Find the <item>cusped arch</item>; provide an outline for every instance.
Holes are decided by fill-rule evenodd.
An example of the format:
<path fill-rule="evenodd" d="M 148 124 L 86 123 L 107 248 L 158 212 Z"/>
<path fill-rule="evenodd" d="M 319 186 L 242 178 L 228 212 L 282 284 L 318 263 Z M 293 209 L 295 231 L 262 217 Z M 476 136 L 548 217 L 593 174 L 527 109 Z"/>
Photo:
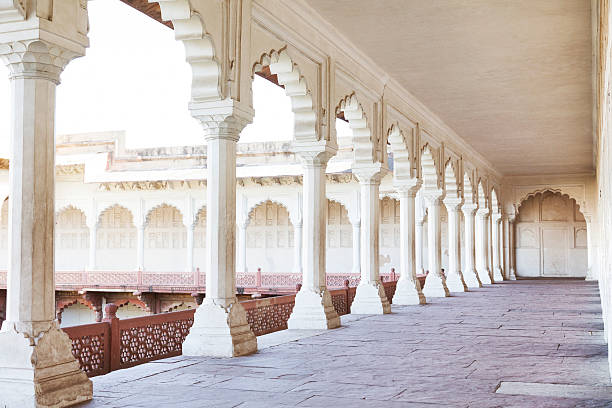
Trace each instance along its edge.
<path fill-rule="evenodd" d="M 163 202 L 161 203 L 156 205 L 150 208 L 146 211 L 145 221 L 145 225 L 149 225 L 150 223 L 150 219 L 154 212 L 159 209 L 169 208 L 177 211 L 180 215 L 183 225 L 185 225 L 185 216 L 181 209 L 179 208 L 175 205 L 166 203 L 167 202 Z"/>
<path fill-rule="evenodd" d="M 488 208 L 488 198 L 485 192 L 486 191 L 484 187 L 483 186 L 483 181 L 481 178 L 478 183 L 477 192 L 477 199 L 479 210 L 483 210 Z"/>
<path fill-rule="evenodd" d="M 343 114 L 344 118 L 347 120 L 352 131 L 352 138 L 354 161 L 357 164 L 371 164 L 380 161 L 376 154 L 374 142 L 372 139 L 372 133 L 369 127 L 365 113 L 354 92 L 341 99 L 336 108 L 336 116 Z"/>
<path fill-rule="evenodd" d="M 399 125 L 396 123 L 392 125 L 387 134 L 387 138 L 389 145 L 389 149 L 393 156 L 393 175 L 395 180 L 399 181 L 413 178 L 411 156 L 412 158 L 410 143 L 406 138 Z"/>
<path fill-rule="evenodd" d="M 224 99 L 221 79 L 222 67 L 218 60 L 212 38 L 207 32 L 204 22 L 200 15 L 194 12 L 191 8 L 189 0 L 148 0 L 152 2 L 159 3 L 163 20 L 172 22 L 174 27 L 175 39 L 182 42 L 185 49 L 186 61 L 190 65 L 192 73 L 191 96 L 192 101 L 200 102 Z"/>
<path fill-rule="evenodd" d="M 445 175 L 444 179 L 446 195 L 446 198 L 457 199 L 461 199 L 461 181 L 457 174 L 459 174 L 458 169 L 458 162 L 453 160 L 449 160 L 445 167 Z"/>
<path fill-rule="evenodd" d="M 289 215 L 289 219 L 293 227 L 298 222 L 293 218 L 292 213 L 290 207 L 286 201 L 281 199 L 281 200 L 273 198 L 266 198 L 264 199 L 259 199 L 249 204 L 247 208 L 247 219 L 251 220 L 251 218 L 257 208 L 262 205 L 269 202 L 277 205 L 283 207 L 287 211 Z"/>
<path fill-rule="evenodd" d="M 564 197 L 574 200 L 578 206 L 580 211 L 584 214 L 585 202 L 581 200 L 577 195 L 570 191 L 567 191 L 562 188 L 548 187 L 544 187 L 546 188 L 537 189 L 527 193 L 523 194 L 514 204 L 516 212 L 517 213 L 523 203 L 524 202 L 538 194 L 542 194 L 546 192 L 557 193 Z"/>
<path fill-rule="evenodd" d="M 87 212 L 83 209 L 78 206 L 78 205 L 72 203 L 68 203 L 64 205 L 63 205 L 56 210 L 56 222 L 61 213 L 65 212 L 66 211 L 78 211 L 82 213 L 85 217 L 86 221 L 86 226 L 88 223 L 87 216 Z"/>
<path fill-rule="evenodd" d="M 104 214 L 108 211 L 113 209 L 116 208 L 127 211 L 128 212 L 130 216 L 131 226 L 135 226 L 136 224 L 135 225 L 134 213 L 127 207 L 117 203 L 113 203 L 103 207 L 97 212 L 97 213 L 96 219 L 99 226 L 103 215 Z"/>
<path fill-rule="evenodd" d="M 440 186 L 440 181 L 437 162 L 435 158 L 435 155 L 430 145 L 426 143 L 421 150 L 421 174 L 422 184 L 424 189 L 438 189 Z"/>
<path fill-rule="evenodd" d="M 314 107 L 313 98 L 305 78 L 301 73 L 297 64 L 293 62 L 286 49 L 282 49 L 278 51 L 272 50 L 262 55 L 259 60 L 253 66 L 252 75 L 260 71 L 265 67 L 269 67 L 271 73 L 277 76 L 278 84 L 283 86 L 286 95 L 290 98 L 292 111 L 294 114 L 294 140 L 297 142 L 312 142 L 320 140 L 317 123 L 317 116 Z"/>
<path fill-rule="evenodd" d="M 499 202 L 497 190 L 494 186 L 491 190 L 490 197 L 492 212 L 496 214 L 500 213 L 501 211 L 500 200 Z"/>
<path fill-rule="evenodd" d="M 463 195 L 465 204 L 477 204 L 477 193 L 473 190 L 475 190 L 474 185 L 471 178 L 466 171 L 464 172 L 463 179 Z"/>

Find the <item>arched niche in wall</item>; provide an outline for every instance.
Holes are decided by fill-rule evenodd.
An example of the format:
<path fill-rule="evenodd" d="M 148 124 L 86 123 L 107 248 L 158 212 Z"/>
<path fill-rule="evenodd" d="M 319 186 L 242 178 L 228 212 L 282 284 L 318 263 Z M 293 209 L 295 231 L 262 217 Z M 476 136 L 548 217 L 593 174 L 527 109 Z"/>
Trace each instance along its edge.
<path fill-rule="evenodd" d="M 578 204 L 568 196 L 557 192 L 545 191 L 530 196 L 519 205 L 515 224 L 516 232 L 516 276 L 531 277 L 585 277 L 587 268 L 587 253 L 586 222 Z"/>
<path fill-rule="evenodd" d="M 128 209 L 118 204 L 115 204 L 104 210 L 100 215 L 98 219 L 96 261 L 97 269 L 102 270 L 134 270 L 136 266 L 136 260 L 137 232 L 133 220 L 133 215 Z"/>
<path fill-rule="evenodd" d="M 353 233 L 347 210 L 344 205 L 336 201 L 327 199 L 328 209 L 327 227 L 326 242 L 326 273 L 347 273 L 351 272 L 353 266 L 352 261 Z"/>
<path fill-rule="evenodd" d="M 90 308 L 86 305 L 82 303 L 74 301 L 74 303 L 66 306 L 62 309 L 61 316 L 61 327 L 65 327 L 88 324 L 95 323 L 96 319 L 96 315 L 95 311 Z"/>
<path fill-rule="evenodd" d="M 185 270 L 187 257 L 187 233 L 186 228 L 183 223 L 183 216 L 179 210 L 175 207 L 167 204 L 161 204 L 150 211 L 146 217 L 145 234 L 145 250 L 144 254 L 145 270 L 173 272 Z"/>
<path fill-rule="evenodd" d="M 277 272 L 288 273 L 293 271 L 294 259 L 294 229 L 290 219 L 288 209 L 281 204 L 268 200 L 254 207 L 249 214 L 249 223 L 247 227 L 247 270 L 256 271 L 258 267 L 264 272 Z"/>
<path fill-rule="evenodd" d="M 86 216 L 83 211 L 73 206 L 68 206 L 62 209 L 56 214 L 55 229 L 55 264 L 56 270 L 84 270 L 88 261 L 89 237 L 89 230 L 86 224 Z"/>
<path fill-rule="evenodd" d="M 400 239 L 400 204 L 399 200 L 389 197 L 385 197 L 380 200 L 380 216 L 379 243 L 379 263 L 381 272 L 390 272 L 391 268 L 395 268 L 397 274 L 399 273 L 400 257 L 399 249 Z"/>

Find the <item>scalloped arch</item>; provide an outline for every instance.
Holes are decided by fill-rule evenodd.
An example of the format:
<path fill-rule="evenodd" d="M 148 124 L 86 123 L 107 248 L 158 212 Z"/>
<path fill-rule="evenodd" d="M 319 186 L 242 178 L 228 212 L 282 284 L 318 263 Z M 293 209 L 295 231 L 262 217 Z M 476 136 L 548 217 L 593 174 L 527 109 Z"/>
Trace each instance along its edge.
<path fill-rule="evenodd" d="M 76 210 L 81 212 L 87 219 L 87 212 L 83 209 L 81 208 L 77 205 L 73 203 L 68 203 L 56 209 L 56 217 L 63 212 L 69 210 Z"/>
<path fill-rule="evenodd" d="M 97 223 L 99 224 L 102 216 L 105 212 L 113 208 L 118 208 L 122 209 L 126 211 L 130 214 L 131 220 L 131 226 L 135 227 L 136 225 L 134 222 L 134 215 L 132 211 L 128 208 L 122 205 L 117 203 L 113 203 L 103 208 L 97 212 Z"/>
<path fill-rule="evenodd" d="M 213 40 L 206 30 L 204 22 L 200 15 L 192 11 L 189 0 L 149 0 L 149 2 L 157 2 L 160 6 L 163 21 L 172 21 L 176 40 L 181 41 L 184 45 L 187 63 L 191 66 L 192 75 L 191 94 L 192 101 L 202 102 L 225 99 L 221 88 L 221 66 L 217 59 Z"/>
<path fill-rule="evenodd" d="M 145 221 L 145 225 L 149 225 L 150 217 L 153 212 L 158 209 L 165 208 L 171 208 L 179 212 L 184 225 L 184 215 L 181 210 L 181 209 L 176 206 L 177 205 L 166 203 L 167 202 L 162 202 L 150 208 L 146 211 Z"/>
<path fill-rule="evenodd" d="M 463 180 L 463 187 L 464 203 L 469 204 L 476 204 L 476 195 L 474 189 L 474 185 L 471 179 L 468 174 L 464 171 Z"/>
<path fill-rule="evenodd" d="M 439 186 L 439 179 L 437 166 L 431 146 L 429 144 L 425 144 L 421 150 L 421 172 L 422 184 L 424 189 L 437 189 Z"/>
<path fill-rule="evenodd" d="M 501 212 L 500 205 L 500 201 L 499 201 L 497 192 L 495 187 L 494 186 L 491 190 L 490 197 L 492 212 L 495 213 L 499 213 Z"/>
<path fill-rule="evenodd" d="M 119 308 L 128 304 L 132 304 L 132 305 L 136 306 L 146 312 L 150 313 L 151 309 L 147 306 L 145 302 L 139 299 L 120 299 L 120 300 L 113 302 L 117 307 L 118 308 Z"/>
<path fill-rule="evenodd" d="M 412 178 L 411 150 L 404 134 L 401 130 L 399 124 L 394 123 L 390 128 L 387 134 L 387 139 L 390 145 L 389 151 L 393 154 L 394 178 L 397 180 L 408 179 Z"/>
<path fill-rule="evenodd" d="M 305 78 L 301 73 L 298 66 L 293 61 L 285 48 L 278 51 L 272 50 L 264 54 L 260 57 L 259 61 L 254 64 L 252 74 L 260 70 L 266 66 L 270 66 L 270 72 L 277 75 L 279 84 L 283 86 L 285 90 L 285 94 L 290 98 L 292 110 L 294 114 L 294 140 L 298 142 L 312 142 L 320 140 L 320 136 L 317 130 L 317 115 L 313 105 L 312 95 Z"/>
<path fill-rule="evenodd" d="M 485 193 L 485 190 L 483 186 L 483 181 L 481 178 L 478 182 L 477 193 L 477 200 L 479 209 L 485 209 L 487 208 L 488 198 Z"/>
<path fill-rule="evenodd" d="M 461 198 L 460 180 L 458 180 L 457 173 L 458 173 L 456 164 L 453 160 L 449 160 L 445 167 L 445 175 L 444 180 L 445 184 L 446 196 L 448 198 Z"/>
<path fill-rule="evenodd" d="M 73 298 L 75 299 L 57 301 L 59 302 L 58 303 L 56 309 L 56 313 L 60 313 L 64 311 L 64 309 L 65 309 L 78 303 L 87 307 L 91 310 L 95 312 L 95 309 L 92 303 L 82 298 Z"/>
<path fill-rule="evenodd" d="M 339 103 L 336 108 L 336 117 L 341 111 L 346 119 L 352 131 L 352 136 L 351 138 L 353 146 L 354 160 L 355 163 L 369 164 L 380 161 L 375 158 L 375 147 L 372 138 L 372 134 L 370 129 L 363 109 L 354 92 L 349 95 L 345 96 Z"/>
<path fill-rule="evenodd" d="M 538 189 L 534 190 L 520 197 L 514 204 L 517 214 L 523 202 L 524 202 L 538 194 L 542 194 L 548 192 L 557 193 L 564 197 L 574 200 L 579 207 L 580 211 L 584 214 L 585 202 L 581 200 L 569 191 L 563 191 L 563 188 L 544 187 L 546 188 Z"/>
<path fill-rule="evenodd" d="M 289 205 L 281 200 L 269 198 L 264 198 L 253 202 L 247 207 L 248 219 L 250 220 L 252 215 L 256 208 L 268 202 L 278 205 L 282 207 L 287 211 L 289 215 L 289 219 L 293 227 L 296 222 L 292 216 L 291 210 Z"/>

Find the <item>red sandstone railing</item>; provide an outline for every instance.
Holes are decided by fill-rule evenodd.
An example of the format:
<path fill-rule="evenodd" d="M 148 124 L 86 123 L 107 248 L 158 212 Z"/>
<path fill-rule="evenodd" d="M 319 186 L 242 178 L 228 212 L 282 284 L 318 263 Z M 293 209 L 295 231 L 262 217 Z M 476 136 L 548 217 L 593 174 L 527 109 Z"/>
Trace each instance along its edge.
<path fill-rule="evenodd" d="M 92 289 L 107 289 L 127 291 L 185 293 L 205 292 L 205 274 L 200 272 L 159 272 L 137 271 L 55 271 L 56 290 L 77 291 Z M 263 272 L 259 271 L 243 273 L 238 271 L 236 278 L 236 285 L 240 293 L 251 294 L 255 293 L 266 294 L 284 294 L 293 293 L 296 285 L 302 283 L 302 275 L 297 273 Z M 351 273 L 327 273 L 327 286 L 331 289 L 343 288 L 345 280 L 349 280 L 350 286 L 357 286 L 360 281 L 360 275 Z M 381 274 L 381 278 L 385 281 L 395 281 L 397 277 L 392 267 L 391 272 Z M 0 271 L 0 289 L 6 289 L 6 271 Z"/>
<path fill-rule="evenodd" d="M 112 371 L 182 354 L 182 345 L 193 323 L 195 310 L 182 311 L 120 320 L 116 317 L 117 305 L 107 303 L 103 322 L 63 328 L 72 341 L 72 350 L 82 369 L 91 377 L 105 374 Z M 287 329 L 287 322 L 295 304 L 295 295 L 288 295 L 241 302 L 247 313 L 247 319 L 255 335 L 261 335 Z M 333 305 L 339 315 L 348 314 L 356 291 L 356 287 L 349 287 L 348 283 L 343 289 L 330 290 Z M 387 298 L 391 301 L 396 285 L 396 281 L 383 282 Z"/>

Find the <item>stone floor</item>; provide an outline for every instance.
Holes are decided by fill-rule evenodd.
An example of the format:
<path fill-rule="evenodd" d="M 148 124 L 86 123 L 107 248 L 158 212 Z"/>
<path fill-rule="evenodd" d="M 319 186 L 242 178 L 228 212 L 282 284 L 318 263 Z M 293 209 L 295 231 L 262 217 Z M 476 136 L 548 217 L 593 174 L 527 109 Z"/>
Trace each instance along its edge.
<path fill-rule="evenodd" d="M 604 343 L 597 285 L 575 280 L 523 280 L 494 285 L 444 299 L 428 299 L 429 304 L 424 306 L 393 307 L 393 314 L 382 316 L 345 316 L 342 328 L 326 332 L 302 333 L 279 333 L 258 338 L 263 348 L 256 355 L 231 359 L 178 357 L 119 371 L 94 379 L 95 400 L 83 407 L 294 407 L 495 407 L 612 407 L 612 392 L 607 363 L 607 347 Z"/>

